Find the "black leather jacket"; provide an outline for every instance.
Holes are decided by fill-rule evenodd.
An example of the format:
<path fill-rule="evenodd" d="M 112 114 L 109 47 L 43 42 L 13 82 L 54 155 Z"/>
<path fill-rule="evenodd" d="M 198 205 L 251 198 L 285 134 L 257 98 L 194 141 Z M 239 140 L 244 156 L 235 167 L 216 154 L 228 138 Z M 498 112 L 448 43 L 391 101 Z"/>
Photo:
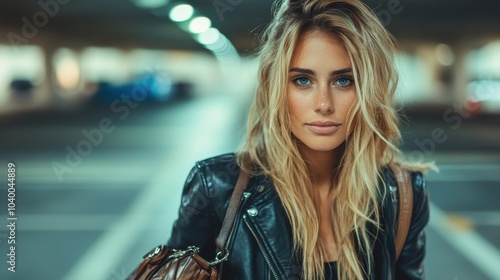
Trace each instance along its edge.
<path fill-rule="evenodd" d="M 230 252 L 228 260 L 224 263 L 222 279 L 241 280 L 280 279 L 300 279 L 301 271 L 300 266 L 292 252 L 292 230 L 278 196 L 270 179 L 263 176 L 251 178 L 236 216 L 235 227 L 228 247 Z M 211 261 L 215 256 L 215 240 L 221 226 L 235 184 L 240 170 L 236 163 L 234 154 L 226 154 L 197 162 L 187 178 L 182 197 L 178 220 L 174 224 L 168 246 L 180 249 L 193 245 L 200 247 L 200 255 Z M 418 172 L 411 172 L 414 196 L 413 214 L 409 233 L 401 255 L 397 263 L 395 253 L 395 234 L 398 202 L 393 200 L 398 197 L 391 186 L 395 186 L 395 179 L 389 168 L 383 170 L 389 191 L 382 201 L 382 210 L 381 225 L 383 230 L 378 232 L 373 251 L 374 263 L 370 264 L 372 273 L 366 278 L 383 280 L 398 279 L 424 279 L 423 262 L 425 251 L 425 241 L 424 228 L 429 219 L 428 195 L 422 174 Z M 366 265 L 366 255 L 363 260 Z"/>

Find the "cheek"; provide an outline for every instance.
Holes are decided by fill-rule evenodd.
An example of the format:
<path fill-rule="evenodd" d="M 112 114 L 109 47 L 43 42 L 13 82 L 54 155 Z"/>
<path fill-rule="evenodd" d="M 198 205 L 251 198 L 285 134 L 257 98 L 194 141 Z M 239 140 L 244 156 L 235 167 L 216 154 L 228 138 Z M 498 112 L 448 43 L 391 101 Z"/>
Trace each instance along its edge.
<path fill-rule="evenodd" d="M 289 121 L 289 128 L 291 132 L 295 135 L 299 132 L 301 125 L 304 113 L 304 106 L 302 102 L 295 96 L 295 98 L 289 95 L 288 101 Z"/>
<path fill-rule="evenodd" d="M 355 92 L 347 96 L 345 96 L 344 100 L 343 98 L 341 104 L 339 104 L 341 108 L 342 112 L 342 116 L 346 119 L 350 116 L 349 115 L 352 111 L 355 105 L 356 100 L 356 96 Z"/>
<path fill-rule="evenodd" d="M 292 95 L 294 94 L 289 94 L 287 104 L 288 102 L 288 108 L 291 120 L 294 121 L 294 119 L 295 119 L 300 116 L 300 111 L 301 105 L 300 107 L 300 102 L 298 102 L 297 98 Z"/>
<path fill-rule="evenodd" d="M 288 106 L 290 114 L 295 117 L 299 117 L 299 118 L 307 112 L 307 108 L 309 108 L 310 107 L 308 97 L 302 93 L 298 93 L 291 91 L 288 95 Z"/>
<path fill-rule="evenodd" d="M 344 121 L 346 124 L 347 127 L 348 122 L 353 115 L 354 113 L 354 108 L 356 104 L 356 101 L 357 99 L 355 95 L 354 97 L 349 99 L 344 103 L 345 109 L 343 112 L 343 115 Z M 345 132 L 347 133 L 347 135 L 351 134 L 353 130 L 353 125 L 355 124 L 355 120 L 354 117 L 351 125 L 349 131 Z"/>

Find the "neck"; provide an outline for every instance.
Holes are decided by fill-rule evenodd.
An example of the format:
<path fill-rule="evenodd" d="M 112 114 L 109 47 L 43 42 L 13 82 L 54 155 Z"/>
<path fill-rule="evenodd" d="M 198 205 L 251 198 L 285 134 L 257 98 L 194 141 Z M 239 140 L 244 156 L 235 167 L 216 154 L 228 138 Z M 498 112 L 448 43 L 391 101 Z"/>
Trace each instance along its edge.
<path fill-rule="evenodd" d="M 342 148 L 340 147 L 334 150 L 325 152 L 312 150 L 304 145 L 300 145 L 301 150 L 308 165 L 312 173 L 311 174 L 314 185 L 322 192 L 323 191 L 330 192 L 333 185 L 334 180 L 335 176 L 335 170 L 337 170 L 340 160 L 341 152 Z"/>

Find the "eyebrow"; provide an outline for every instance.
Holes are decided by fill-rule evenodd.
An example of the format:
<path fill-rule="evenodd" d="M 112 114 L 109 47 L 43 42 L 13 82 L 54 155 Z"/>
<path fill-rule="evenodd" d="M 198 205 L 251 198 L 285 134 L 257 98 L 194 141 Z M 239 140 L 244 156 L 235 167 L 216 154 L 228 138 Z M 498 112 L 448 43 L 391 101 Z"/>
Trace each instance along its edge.
<path fill-rule="evenodd" d="M 291 67 L 290 72 L 297 72 L 305 74 L 314 75 L 316 74 L 315 71 L 311 70 L 312 69 L 296 68 L 292 68 Z M 352 68 L 348 67 L 350 68 L 346 68 L 337 70 L 330 72 L 329 76 L 334 76 L 338 75 L 352 72 Z"/>

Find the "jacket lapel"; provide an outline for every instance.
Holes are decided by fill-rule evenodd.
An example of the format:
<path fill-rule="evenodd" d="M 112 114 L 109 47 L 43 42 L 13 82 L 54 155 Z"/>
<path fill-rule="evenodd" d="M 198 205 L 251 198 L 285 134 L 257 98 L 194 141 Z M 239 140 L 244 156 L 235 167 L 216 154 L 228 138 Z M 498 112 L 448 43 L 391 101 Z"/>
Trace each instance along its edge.
<path fill-rule="evenodd" d="M 242 210 L 244 220 L 246 225 L 251 232 L 255 239 L 270 268 L 271 272 L 276 279 L 300 279 L 301 269 L 293 255 L 293 240 L 291 227 L 288 219 L 277 193 L 274 188 L 273 184 L 267 179 L 256 180 L 247 190 L 250 192 L 250 197 Z"/>

